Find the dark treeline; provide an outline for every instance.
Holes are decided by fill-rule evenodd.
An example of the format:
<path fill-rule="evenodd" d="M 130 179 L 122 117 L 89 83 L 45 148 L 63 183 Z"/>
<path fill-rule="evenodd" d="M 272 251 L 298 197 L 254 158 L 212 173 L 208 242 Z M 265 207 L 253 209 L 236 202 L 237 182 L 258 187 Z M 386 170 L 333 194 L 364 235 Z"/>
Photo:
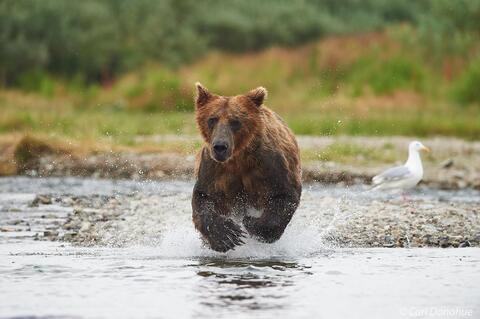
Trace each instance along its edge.
<path fill-rule="evenodd" d="M 106 81 L 119 74 L 152 60 L 174 67 L 193 61 L 209 50 L 216 49 L 237 52 L 256 50 L 273 45 L 296 45 L 330 34 L 341 34 L 376 30 L 392 23 L 407 22 L 415 25 L 422 21 L 425 25 L 447 30 L 451 27 L 472 29 L 479 28 L 479 1 L 419 0 L 301 0 L 294 1 L 282 0 L 245 1 L 237 0 L 226 1 L 206 0 L 166 0 L 162 1 L 142 0 L 90 0 L 76 1 L 54 0 L 0 0 L 0 85 L 16 85 L 21 75 L 44 72 L 66 78 L 75 78 L 89 82 Z"/>

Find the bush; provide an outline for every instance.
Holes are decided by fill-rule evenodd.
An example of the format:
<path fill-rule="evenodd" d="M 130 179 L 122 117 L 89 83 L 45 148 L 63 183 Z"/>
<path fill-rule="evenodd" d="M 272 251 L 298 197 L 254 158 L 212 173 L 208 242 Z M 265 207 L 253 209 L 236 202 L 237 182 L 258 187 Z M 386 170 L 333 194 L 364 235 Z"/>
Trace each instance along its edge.
<path fill-rule="evenodd" d="M 376 95 L 388 94 L 393 92 L 398 89 L 409 89 L 417 91 L 422 91 L 424 87 L 424 83 L 425 73 L 420 64 L 402 57 L 398 56 L 383 61 L 376 57 L 361 58 L 354 64 L 349 72 L 350 74 L 349 80 L 353 87 L 353 91 L 354 95 L 360 95 L 363 91 L 363 87 L 369 87 Z"/>
<path fill-rule="evenodd" d="M 155 60 L 172 67 L 193 61 L 212 48 L 237 52 L 260 49 L 274 45 L 297 45 L 327 34 L 361 32 L 370 31 L 398 21 L 416 21 L 418 15 L 426 10 L 425 1 L 406 0 L 346 0 L 342 1 L 326 0 L 303 0 L 299 1 L 273 0 L 258 1 L 178 0 L 153 1 L 149 0 L 95 0 L 73 1 L 49 0 L 34 1 L 26 0 L 0 0 L 0 83 L 15 85 L 18 76 L 33 69 L 41 70 L 68 78 L 80 75 L 89 82 L 109 82 L 111 78 L 139 66 L 150 60 Z"/>
<path fill-rule="evenodd" d="M 454 85 L 453 92 L 454 98 L 459 102 L 463 104 L 468 104 L 475 103 L 480 104 L 480 59 L 477 59 L 470 63 L 466 70 L 465 70 L 457 81 L 456 85 Z"/>
<path fill-rule="evenodd" d="M 32 92 L 37 93 L 45 97 L 52 97 L 55 92 L 55 82 L 46 72 L 37 70 L 35 71 L 27 72 L 20 75 L 17 81 L 19 88 L 28 92 Z"/>
<path fill-rule="evenodd" d="M 133 83 L 120 89 L 118 94 L 124 94 L 127 102 L 127 107 L 133 110 L 138 110 L 154 112 L 155 111 L 189 111 L 193 110 L 193 104 L 191 92 L 185 92 L 182 86 L 181 80 L 178 75 L 164 68 L 152 68 L 146 70 L 139 74 Z"/>

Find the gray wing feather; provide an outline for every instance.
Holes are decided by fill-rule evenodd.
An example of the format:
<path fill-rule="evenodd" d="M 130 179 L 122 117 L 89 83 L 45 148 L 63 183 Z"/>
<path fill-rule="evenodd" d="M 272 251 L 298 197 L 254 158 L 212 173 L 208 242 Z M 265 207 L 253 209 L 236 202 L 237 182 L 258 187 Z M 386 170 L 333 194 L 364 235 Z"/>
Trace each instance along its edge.
<path fill-rule="evenodd" d="M 398 166 L 389 169 L 378 175 L 372 178 L 373 184 L 377 184 L 385 182 L 390 182 L 404 179 L 409 177 L 413 174 L 412 173 L 406 166 Z"/>

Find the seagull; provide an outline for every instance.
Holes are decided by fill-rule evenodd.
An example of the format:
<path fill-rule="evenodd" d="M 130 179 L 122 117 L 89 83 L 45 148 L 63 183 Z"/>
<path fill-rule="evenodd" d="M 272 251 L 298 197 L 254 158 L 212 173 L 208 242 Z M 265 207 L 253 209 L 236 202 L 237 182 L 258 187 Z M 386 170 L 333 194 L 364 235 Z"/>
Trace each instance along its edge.
<path fill-rule="evenodd" d="M 409 145 L 409 155 L 405 165 L 390 168 L 378 175 L 373 177 L 372 182 L 374 186 L 371 190 L 392 189 L 402 189 L 402 190 L 415 187 L 420 182 L 423 177 L 423 169 L 419 151 L 423 151 L 430 152 L 429 148 L 425 147 L 420 141 L 412 141 Z"/>

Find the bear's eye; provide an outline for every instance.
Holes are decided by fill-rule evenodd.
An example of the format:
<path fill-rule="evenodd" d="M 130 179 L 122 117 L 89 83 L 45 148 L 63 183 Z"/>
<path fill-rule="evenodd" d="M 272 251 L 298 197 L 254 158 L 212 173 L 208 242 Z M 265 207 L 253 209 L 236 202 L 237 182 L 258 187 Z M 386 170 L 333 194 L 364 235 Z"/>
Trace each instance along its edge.
<path fill-rule="evenodd" d="M 207 124 L 210 129 L 212 129 L 216 123 L 217 123 L 218 119 L 217 117 L 212 117 L 208 119 Z"/>
<path fill-rule="evenodd" d="M 235 119 L 229 122 L 230 126 L 234 132 L 235 131 L 236 131 L 240 129 L 241 127 L 241 122 L 239 120 Z"/>

